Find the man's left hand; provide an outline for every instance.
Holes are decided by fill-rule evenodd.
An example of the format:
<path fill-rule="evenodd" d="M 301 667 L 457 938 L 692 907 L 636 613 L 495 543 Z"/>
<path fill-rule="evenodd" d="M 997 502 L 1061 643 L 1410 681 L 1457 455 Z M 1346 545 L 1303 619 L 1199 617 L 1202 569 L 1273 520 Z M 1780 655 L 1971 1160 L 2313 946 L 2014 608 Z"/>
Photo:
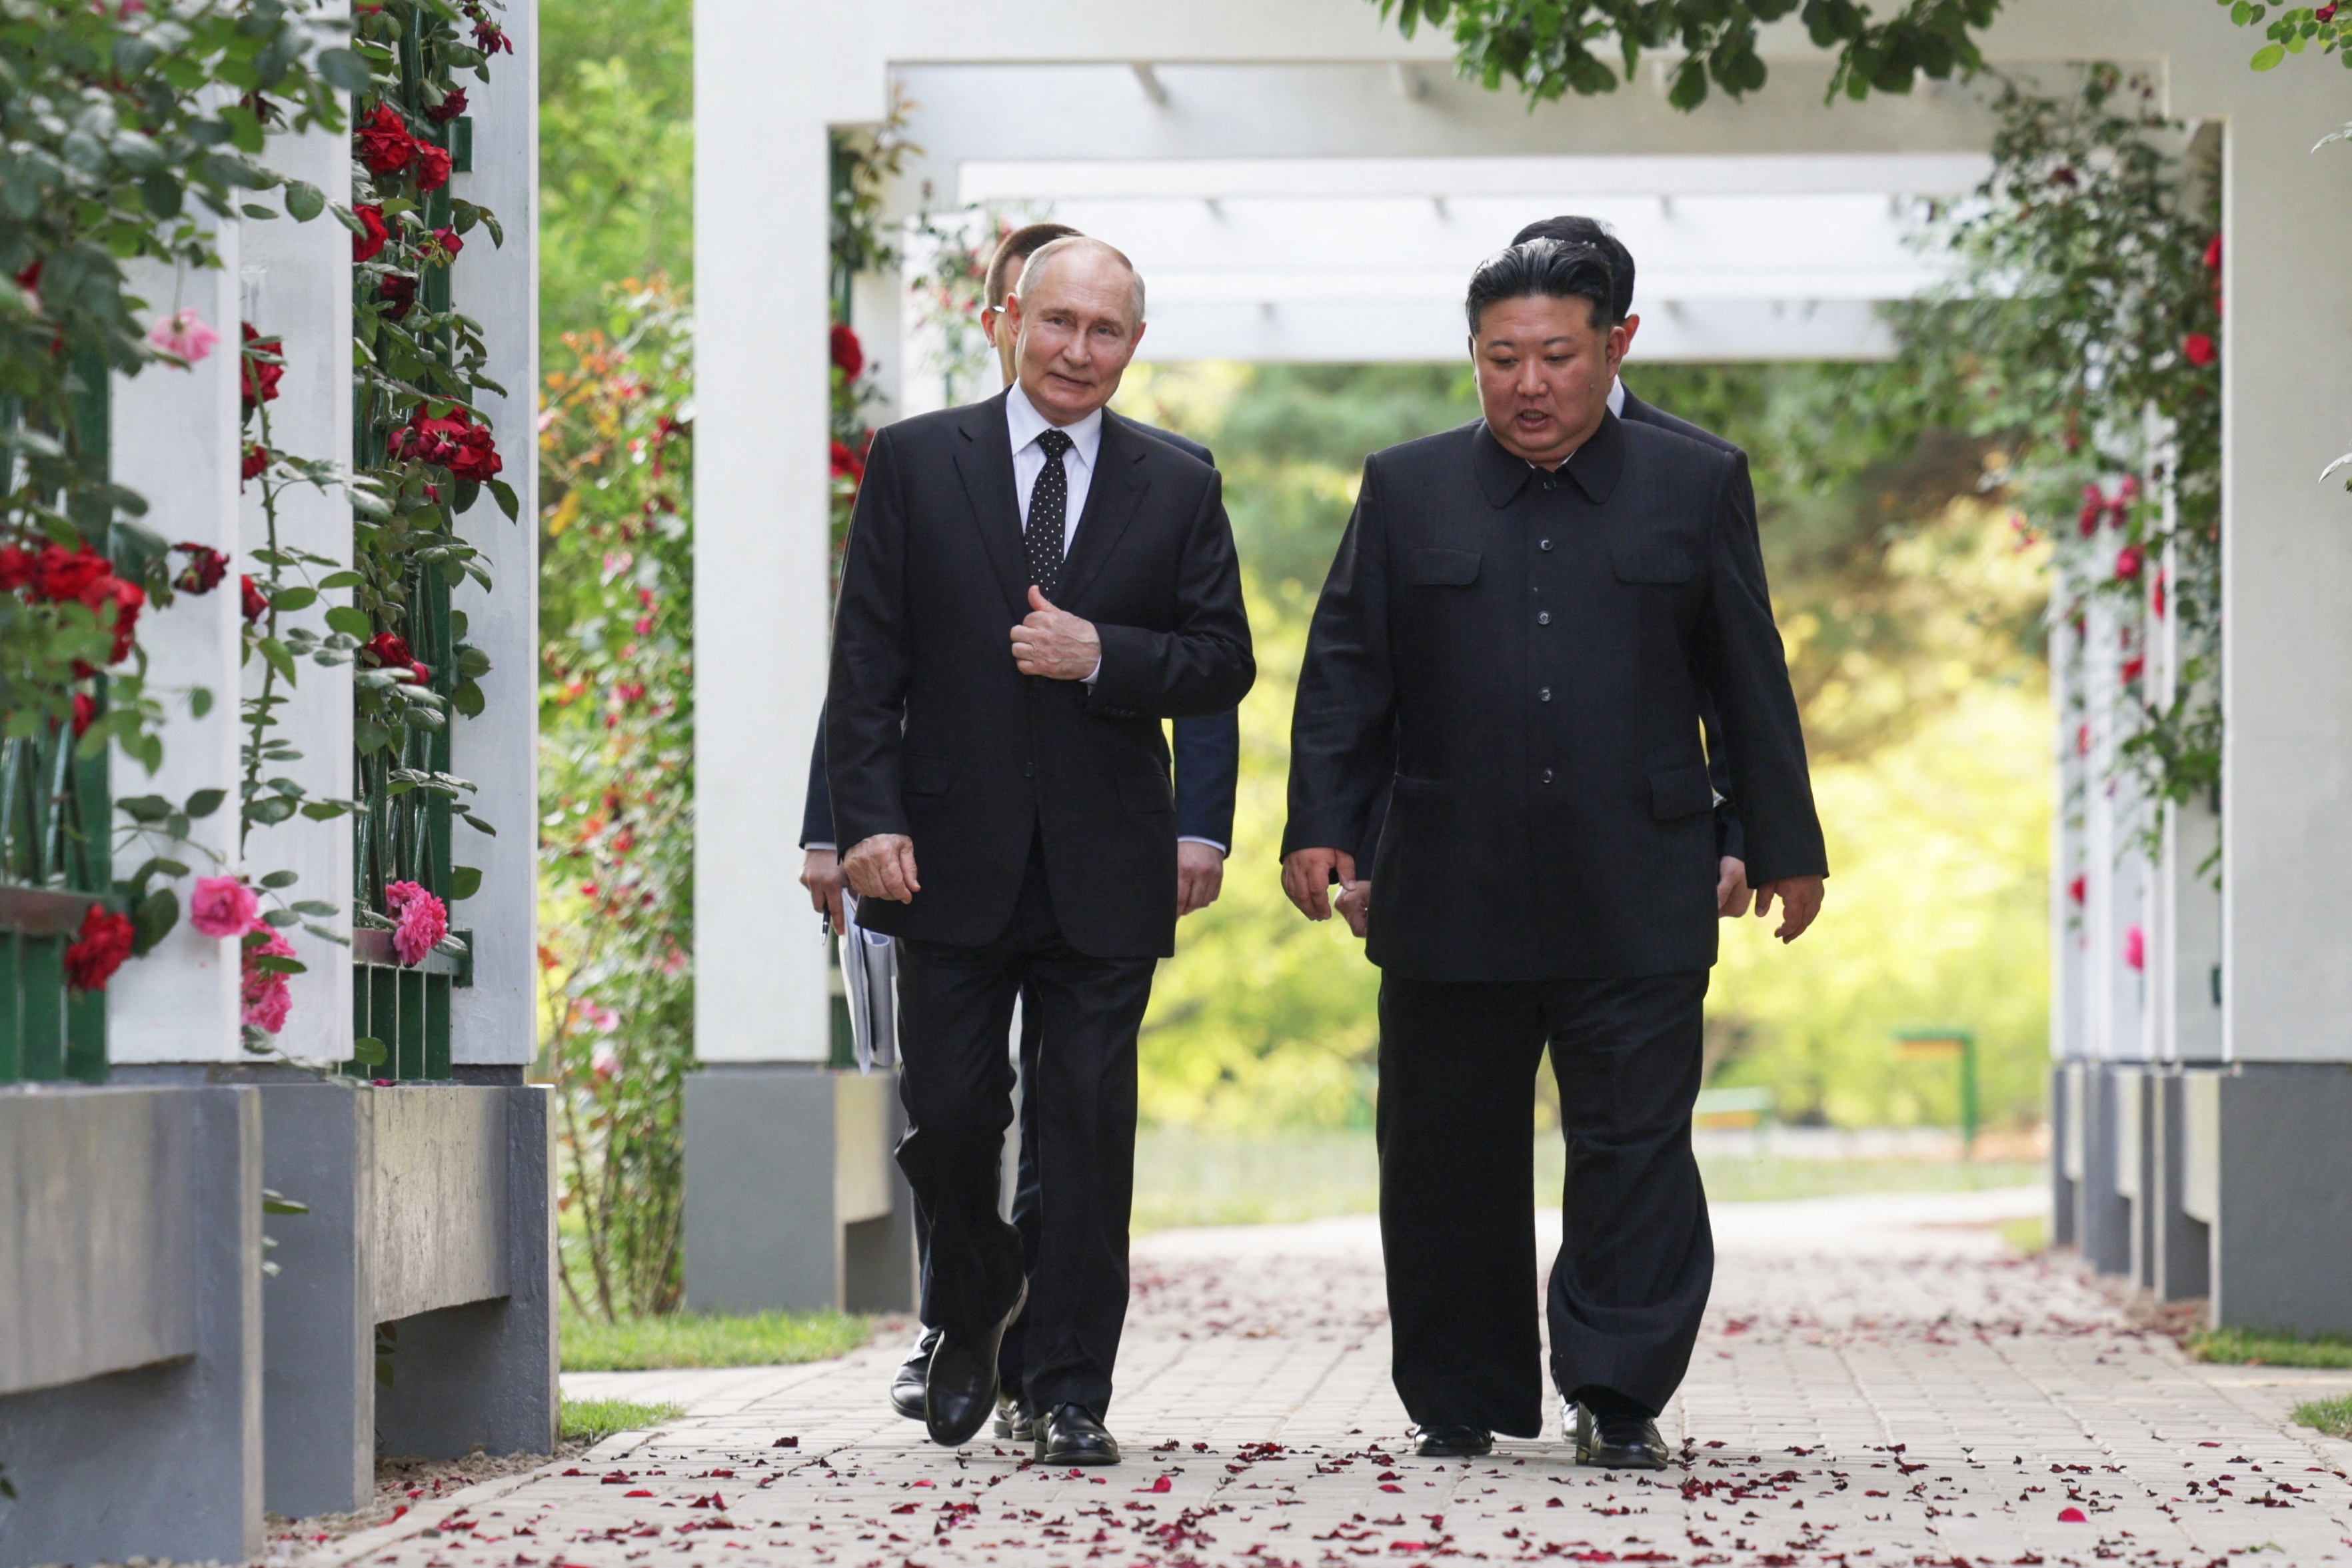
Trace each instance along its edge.
<path fill-rule="evenodd" d="M 1225 854 L 1213 845 L 1187 840 L 1177 844 L 1179 882 L 1178 912 L 1180 918 L 1210 905 L 1220 896 Z"/>
<path fill-rule="evenodd" d="M 1063 680 L 1084 680 L 1092 677 L 1100 665 L 1103 652 L 1095 624 L 1055 607 L 1034 583 L 1028 591 L 1032 612 L 1010 631 L 1012 654 L 1021 674 Z"/>
<path fill-rule="evenodd" d="M 1793 942 L 1808 928 L 1819 914 L 1824 896 L 1824 877 L 1816 875 L 1784 878 L 1765 883 L 1757 889 L 1755 914 L 1759 919 L 1767 916 L 1777 896 L 1783 904 L 1782 921 L 1774 935 L 1785 944 Z"/>
<path fill-rule="evenodd" d="M 1738 918 L 1747 913 L 1751 895 L 1747 877 L 1744 861 L 1737 857 L 1723 856 L 1719 863 L 1719 877 L 1717 892 L 1719 918 Z"/>

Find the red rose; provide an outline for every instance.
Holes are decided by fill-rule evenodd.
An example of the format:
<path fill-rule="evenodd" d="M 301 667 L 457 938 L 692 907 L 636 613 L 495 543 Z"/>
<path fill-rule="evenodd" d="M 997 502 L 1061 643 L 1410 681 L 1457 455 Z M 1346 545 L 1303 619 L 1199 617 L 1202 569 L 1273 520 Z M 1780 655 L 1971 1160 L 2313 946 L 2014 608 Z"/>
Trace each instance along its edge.
<path fill-rule="evenodd" d="M 92 904 L 88 909 L 77 940 L 66 949 L 65 962 L 71 988 L 79 992 L 101 991 L 131 952 L 136 932 L 128 917 L 108 910 L 100 904 Z"/>
<path fill-rule="evenodd" d="M 100 580 L 109 585 L 109 596 L 115 608 L 111 627 L 113 640 L 108 662 L 119 663 L 128 656 L 133 647 L 136 623 L 146 601 L 143 590 L 135 584 L 109 577 Z M 101 620 L 106 619 L 101 609 Z"/>
<path fill-rule="evenodd" d="M 2205 333 L 2189 333 L 2182 344 L 2183 356 L 2193 365 L 2200 368 L 2211 365 L 2217 358 L 2217 350 L 2213 339 Z"/>
<path fill-rule="evenodd" d="M 427 118 L 436 123 L 445 124 L 465 113 L 467 107 L 467 91 L 461 87 L 449 89 L 439 104 L 425 110 Z"/>
<path fill-rule="evenodd" d="M 512 53 L 512 44 L 500 27 L 483 17 L 477 16 L 473 25 L 473 34 L 477 47 L 487 56 L 502 52 Z"/>
<path fill-rule="evenodd" d="M 2138 683 L 2144 674 L 2145 659 L 2141 656 L 2135 656 L 2122 664 L 2120 674 L 2122 681 L 2126 685 Z"/>
<path fill-rule="evenodd" d="M 855 452 L 837 439 L 830 444 L 830 471 L 833 477 L 848 477 L 856 484 L 863 484 L 864 465 Z"/>
<path fill-rule="evenodd" d="M 244 449 L 240 467 L 241 480 L 249 481 L 260 476 L 267 470 L 271 455 L 268 449 L 257 443 L 247 443 Z"/>
<path fill-rule="evenodd" d="M 385 302 L 388 308 L 386 314 L 395 320 L 404 319 L 415 303 L 418 287 L 417 279 L 404 273 L 385 273 L 380 279 L 378 290 L 379 298 Z"/>
<path fill-rule="evenodd" d="M 0 591 L 14 591 L 21 589 L 32 580 L 36 568 L 36 558 L 33 553 L 17 545 L 0 547 Z"/>
<path fill-rule="evenodd" d="M 837 324 L 831 328 L 830 349 L 832 363 L 842 371 L 846 380 L 855 381 L 862 371 L 864 365 L 862 345 L 853 329 L 846 325 Z"/>
<path fill-rule="evenodd" d="M 420 662 L 413 662 L 409 667 L 410 678 L 412 683 L 419 686 L 428 685 L 433 675 L 430 667 Z"/>
<path fill-rule="evenodd" d="M 242 325 L 245 347 L 241 387 L 243 405 L 248 413 L 260 403 L 278 399 L 285 367 L 281 362 L 273 362 L 282 355 L 282 340 L 278 339 L 262 339 L 249 322 Z"/>
<path fill-rule="evenodd" d="M 479 484 L 494 476 L 502 469 L 502 460 L 495 448 L 492 434 L 486 426 L 473 424 L 466 427 L 458 444 L 458 450 L 447 464 L 453 477 Z"/>
<path fill-rule="evenodd" d="M 464 249 L 464 241 L 454 228 L 444 227 L 434 231 L 434 238 L 440 248 L 448 256 L 453 258 Z"/>
<path fill-rule="evenodd" d="M 2157 619 L 2164 619 L 2167 608 L 2167 573 L 2160 569 L 2154 580 L 2152 591 L 2152 610 Z"/>
<path fill-rule="evenodd" d="M 72 552 L 52 543 L 43 548 L 33 570 L 33 587 L 36 597 L 50 601 L 87 601 L 94 585 L 111 575 L 109 559 L 85 545 Z"/>
<path fill-rule="evenodd" d="M 419 146 L 398 113 L 388 105 L 380 103 L 354 131 L 359 157 L 373 175 L 392 174 L 408 167 Z"/>
<path fill-rule="evenodd" d="M 2209 270 L 2218 273 L 2221 267 L 2222 257 L 2222 237 L 2217 234 L 2210 241 L 2203 254 L 2203 263 Z"/>
<path fill-rule="evenodd" d="M 365 233 L 352 235 L 353 263 L 363 263 L 371 260 L 382 251 L 388 238 L 388 230 L 380 206 L 373 204 L 357 204 L 352 209 Z"/>
<path fill-rule="evenodd" d="M 78 739 L 84 735 L 97 717 L 98 710 L 95 699 L 88 694 L 78 692 L 73 695 L 71 727 L 73 736 Z"/>
<path fill-rule="evenodd" d="M 2071 900 L 2078 904 L 2084 903 L 2086 895 L 2086 877 L 2083 874 L 2078 874 L 2070 882 L 2068 890 Z"/>
<path fill-rule="evenodd" d="M 445 150 L 429 143 L 418 142 L 415 144 L 415 176 L 418 190 L 427 192 L 438 189 L 446 183 L 452 172 L 451 155 Z"/>
<path fill-rule="evenodd" d="M 242 614 L 247 622 L 257 622 L 269 612 L 269 601 L 248 574 L 240 577 Z"/>
<path fill-rule="evenodd" d="M 380 632 L 366 644 L 367 651 L 373 654 L 381 665 L 388 667 L 411 664 L 413 661 L 409 646 L 404 638 L 395 633 Z"/>
<path fill-rule="evenodd" d="M 2140 545 L 2126 545 L 2116 556 L 2114 570 L 2115 579 L 2119 581 L 2137 580 L 2144 567 L 2144 554 Z"/>
<path fill-rule="evenodd" d="M 426 417 L 426 404 L 420 404 L 406 425 L 393 433 L 388 447 L 394 455 L 447 467 L 454 478 L 480 483 L 501 472 L 502 460 L 496 450 L 492 433 L 485 426 L 475 423 L 462 409 L 452 408 L 447 417 Z"/>
<path fill-rule="evenodd" d="M 229 563 L 226 556 L 208 547 L 194 543 L 182 543 L 173 548 L 189 556 L 189 562 L 175 580 L 175 586 L 182 591 L 196 595 L 209 592 L 225 580 Z"/>

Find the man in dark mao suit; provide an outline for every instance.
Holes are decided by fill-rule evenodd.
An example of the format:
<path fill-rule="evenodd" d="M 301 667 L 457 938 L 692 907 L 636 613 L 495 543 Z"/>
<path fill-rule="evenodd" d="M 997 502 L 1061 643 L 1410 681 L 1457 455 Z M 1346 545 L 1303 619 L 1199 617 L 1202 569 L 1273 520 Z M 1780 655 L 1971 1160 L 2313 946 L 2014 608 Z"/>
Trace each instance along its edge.
<path fill-rule="evenodd" d="M 1683 1376 L 1711 1281 L 1713 1250 L 1688 1126 L 1700 1071 L 1703 996 L 1716 953 L 1717 855 L 1698 693 L 1712 693 L 1760 910 L 1781 904 L 1780 938 L 1796 940 L 1819 911 L 1826 869 L 1798 719 L 1745 493 L 1743 458 L 1608 411 L 1624 340 L 1603 252 L 1541 239 L 1501 252 L 1475 273 L 1466 298 L 1484 421 L 1374 455 L 1310 630 L 1294 719 L 1285 888 L 1310 918 L 1328 918 L 1330 881 L 1352 884 L 1383 758 L 1395 758 L 1367 952 L 1382 969 L 1378 1128 L 1395 1380 L 1426 1455 L 1483 1454 L 1495 1432 L 1534 1437 L 1543 1428 L 1528 1147 L 1535 1065 L 1548 1044 L 1558 1077 L 1572 1193 L 1551 1302 L 1554 1377 L 1574 1404 L 1579 1459 L 1609 1466 L 1664 1466 L 1654 1420 Z"/>
<path fill-rule="evenodd" d="M 1115 1463 L 1119 1451 L 1104 1425 L 1125 1305 L 1136 1096 L 1135 1046 L 1156 959 L 1172 952 L 1179 873 L 1163 719 L 1234 709 L 1255 675 L 1237 566 L 1216 472 L 1105 410 L 1144 329 L 1143 285 L 1123 256 L 1097 241 L 1066 237 L 1036 252 L 1007 308 L 1019 375 L 1000 398 L 890 425 L 877 435 L 853 518 L 835 620 L 824 737 L 835 826 L 864 925 L 899 940 L 901 1090 L 910 1124 L 897 1151 L 930 1233 L 924 1317 L 942 1331 L 927 1375 L 926 1422 L 934 1441 L 960 1446 L 985 1423 L 997 1400 L 1003 1333 L 1028 1304 L 1024 1377 L 1044 1463 Z M 1016 995 L 1034 998 L 1044 1033 L 1034 1085 L 1041 1220 L 1034 1264 L 996 1207 L 1000 1155 L 1012 1113 L 1004 1043 Z"/>
<path fill-rule="evenodd" d="M 1178 863 L 1178 912 L 1180 918 L 1214 903 L 1221 892 L 1224 860 L 1230 852 L 1238 768 L 1238 717 L 1231 713 L 1178 719 L 1171 724 Z M 825 768 L 822 715 L 813 749 L 801 840 L 805 857 L 800 879 L 817 910 L 829 915 L 836 931 L 845 928 L 841 895 L 847 880 L 841 870 Z M 1028 258 L 1047 243 L 1079 233 L 1067 225 L 1042 221 L 1013 229 L 1000 239 L 983 271 L 982 333 L 996 354 L 1004 385 L 1015 381 L 1013 333 L 998 330 L 1007 298 L 1017 287 Z M 1034 1262 L 1037 1239 L 1038 1195 L 1033 1097 L 1024 1097 L 1013 1219 Z M 938 1325 L 926 1322 L 915 1346 L 894 1375 L 889 1397 L 894 1410 L 910 1419 L 923 1419 L 929 1358 L 939 1340 Z M 1019 1396 L 1023 1324 L 1017 1322 L 1004 1337 L 1001 1359 L 1003 1393 L 995 1427 L 997 1436 L 1027 1441 L 1034 1436 L 1030 1416 Z M 1022 1080 L 1033 1079 L 1040 1041 L 1037 1008 L 1024 1005 L 1019 1049 Z M 1209 449 L 1180 434 L 1139 423 L 1132 426 L 1214 467 Z M 928 1270 L 929 1234 L 917 1227 L 921 1268 Z"/>
<path fill-rule="evenodd" d="M 1730 919 L 1747 914 L 1752 895 L 1746 872 L 1744 839 L 1712 696 L 1701 686 L 1699 709 L 1715 806 L 1718 862 L 1717 906 L 1720 915 Z M 1629 249 L 1599 221 L 1581 215 L 1561 215 L 1528 225 L 1513 236 L 1514 246 L 1539 238 L 1600 248 L 1612 273 L 1612 320 L 1625 329 L 1625 351 L 1629 356 L 1642 320 L 1633 309 L 1636 267 Z M 1620 376 L 1612 381 L 1608 401 L 1610 411 L 1627 422 L 1655 425 L 1728 453 L 1743 455 L 1734 443 L 1664 411 L 1633 394 Z M 1364 936 L 1373 883 L 1366 874 L 1334 902 L 1357 937 Z M 1354 857 L 1360 873 L 1376 866 L 1379 836 L 1390 800 L 1385 788 L 1376 801 L 1367 837 Z M 1741 505 L 1752 525 L 1756 517 L 1754 497 L 1743 466 Z"/>

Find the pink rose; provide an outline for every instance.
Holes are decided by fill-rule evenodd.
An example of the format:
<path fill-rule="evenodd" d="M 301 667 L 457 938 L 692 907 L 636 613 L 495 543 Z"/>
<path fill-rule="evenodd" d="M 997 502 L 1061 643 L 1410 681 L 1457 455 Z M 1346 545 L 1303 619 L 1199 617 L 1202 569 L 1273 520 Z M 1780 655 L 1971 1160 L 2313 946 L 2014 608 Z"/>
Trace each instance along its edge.
<path fill-rule="evenodd" d="M 2123 946 L 2123 958 L 2126 966 L 2137 972 L 2145 968 L 2145 938 L 2142 926 L 2135 925 L 2127 929 Z"/>
<path fill-rule="evenodd" d="M 296 950 L 282 934 L 258 921 L 249 928 L 253 933 L 268 935 L 267 942 L 242 949 L 240 988 L 241 1020 L 273 1036 L 282 1030 L 291 1006 L 287 974 L 257 967 L 256 959 L 262 956 L 292 957 Z"/>
<path fill-rule="evenodd" d="M 146 335 L 147 341 L 157 350 L 191 366 L 207 357 L 219 340 L 217 332 L 201 319 L 194 308 L 183 308 L 155 320 Z"/>
<path fill-rule="evenodd" d="M 393 938 L 396 956 L 402 965 L 415 965 L 448 935 L 446 909 L 442 901 L 414 882 L 395 882 L 385 885 L 385 903 L 397 920 Z"/>
<path fill-rule="evenodd" d="M 253 926 L 259 914 L 257 896 L 237 877 L 219 876 L 197 880 L 190 905 L 190 921 L 202 935 L 214 937 L 239 936 Z"/>

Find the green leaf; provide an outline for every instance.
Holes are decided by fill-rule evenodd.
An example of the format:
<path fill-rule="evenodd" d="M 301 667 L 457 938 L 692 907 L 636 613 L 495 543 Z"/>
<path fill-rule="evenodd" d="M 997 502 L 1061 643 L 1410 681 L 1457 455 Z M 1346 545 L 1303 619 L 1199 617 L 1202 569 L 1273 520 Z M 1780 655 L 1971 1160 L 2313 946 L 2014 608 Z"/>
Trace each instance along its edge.
<path fill-rule="evenodd" d="M 286 212 L 299 222 L 308 222 L 319 216 L 326 208 L 326 197 L 317 187 L 302 181 L 292 181 L 287 185 L 284 199 Z"/>
<path fill-rule="evenodd" d="M 365 580 L 362 574 L 353 570 L 342 570 L 331 573 L 320 580 L 317 585 L 320 591 L 333 591 L 362 585 Z"/>
<path fill-rule="evenodd" d="M 374 633 L 373 622 L 366 612 L 352 606 L 334 606 L 326 611 L 325 621 L 330 629 L 362 641 L 372 638 Z"/>
<path fill-rule="evenodd" d="M 329 902 L 315 900 L 299 901 L 290 906 L 299 914 L 314 918 L 332 918 L 341 913 L 338 906 Z"/>
<path fill-rule="evenodd" d="M 351 1059 L 368 1066 L 380 1066 L 388 1059 L 388 1051 L 383 1040 L 372 1037 L 358 1037 L 354 1041 Z"/>
<path fill-rule="evenodd" d="M 299 873 L 289 870 L 279 870 L 269 873 L 259 879 L 259 885 L 273 890 L 293 885 L 299 882 Z"/>
<path fill-rule="evenodd" d="M 220 789 L 205 789 L 194 792 L 188 797 L 184 808 L 184 814 L 191 818 L 202 819 L 209 816 L 219 808 L 226 797 L 226 791 Z"/>
<path fill-rule="evenodd" d="M 314 57 L 314 68 L 330 85 L 344 92 L 360 93 L 367 91 L 373 79 L 369 63 L 356 52 L 349 48 L 337 47 L 321 50 Z"/>
<path fill-rule="evenodd" d="M 264 1213 L 269 1215 L 302 1215 L 310 1212 L 307 1204 L 286 1197 L 276 1190 L 265 1187 L 262 1194 Z"/>
<path fill-rule="evenodd" d="M 496 831 L 494 826 L 483 819 L 469 813 L 464 815 L 464 821 L 471 827 L 486 835 L 496 836 Z"/>
<path fill-rule="evenodd" d="M 281 612 L 292 612 L 307 608 L 318 600 L 318 591 L 307 586 L 291 586 L 280 590 L 270 597 L 272 608 Z"/>
<path fill-rule="evenodd" d="M 141 823 L 159 821 L 170 815 L 173 810 L 172 803 L 157 794 L 118 799 L 116 804 L 119 810 Z"/>
<path fill-rule="evenodd" d="M 470 718 L 478 717 L 487 708 L 486 697 L 477 682 L 469 679 L 461 682 L 454 690 L 450 698 L 451 706 L 460 714 Z"/>
<path fill-rule="evenodd" d="M 174 890 L 167 886 L 152 890 L 136 903 L 130 912 L 134 932 L 133 955 L 142 956 L 151 951 L 177 924 L 180 914 L 180 904 Z"/>
<path fill-rule="evenodd" d="M 201 719 L 208 714 L 214 704 L 214 695 L 208 687 L 197 686 L 191 689 L 189 695 L 189 702 L 192 716 Z"/>
<path fill-rule="evenodd" d="M 459 865 L 452 868 L 449 884 L 449 896 L 452 901 L 461 901 L 474 896 L 481 885 L 482 873 L 479 868 Z"/>
<path fill-rule="evenodd" d="M 2285 50 L 2283 45 L 2272 43 L 2254 53 L 2249 63 L 2252 69 L 2258 72 L 2268 71 L 2277 67 L 2285 58 Z"/>
<path fill-rule="evenodd" d="M 488 486 L 500 509 L 510 522 L 518 519 L 520 507 L 519 499 L 511 486 L 501 480 L 493 478 L 488 481 Z"/>

